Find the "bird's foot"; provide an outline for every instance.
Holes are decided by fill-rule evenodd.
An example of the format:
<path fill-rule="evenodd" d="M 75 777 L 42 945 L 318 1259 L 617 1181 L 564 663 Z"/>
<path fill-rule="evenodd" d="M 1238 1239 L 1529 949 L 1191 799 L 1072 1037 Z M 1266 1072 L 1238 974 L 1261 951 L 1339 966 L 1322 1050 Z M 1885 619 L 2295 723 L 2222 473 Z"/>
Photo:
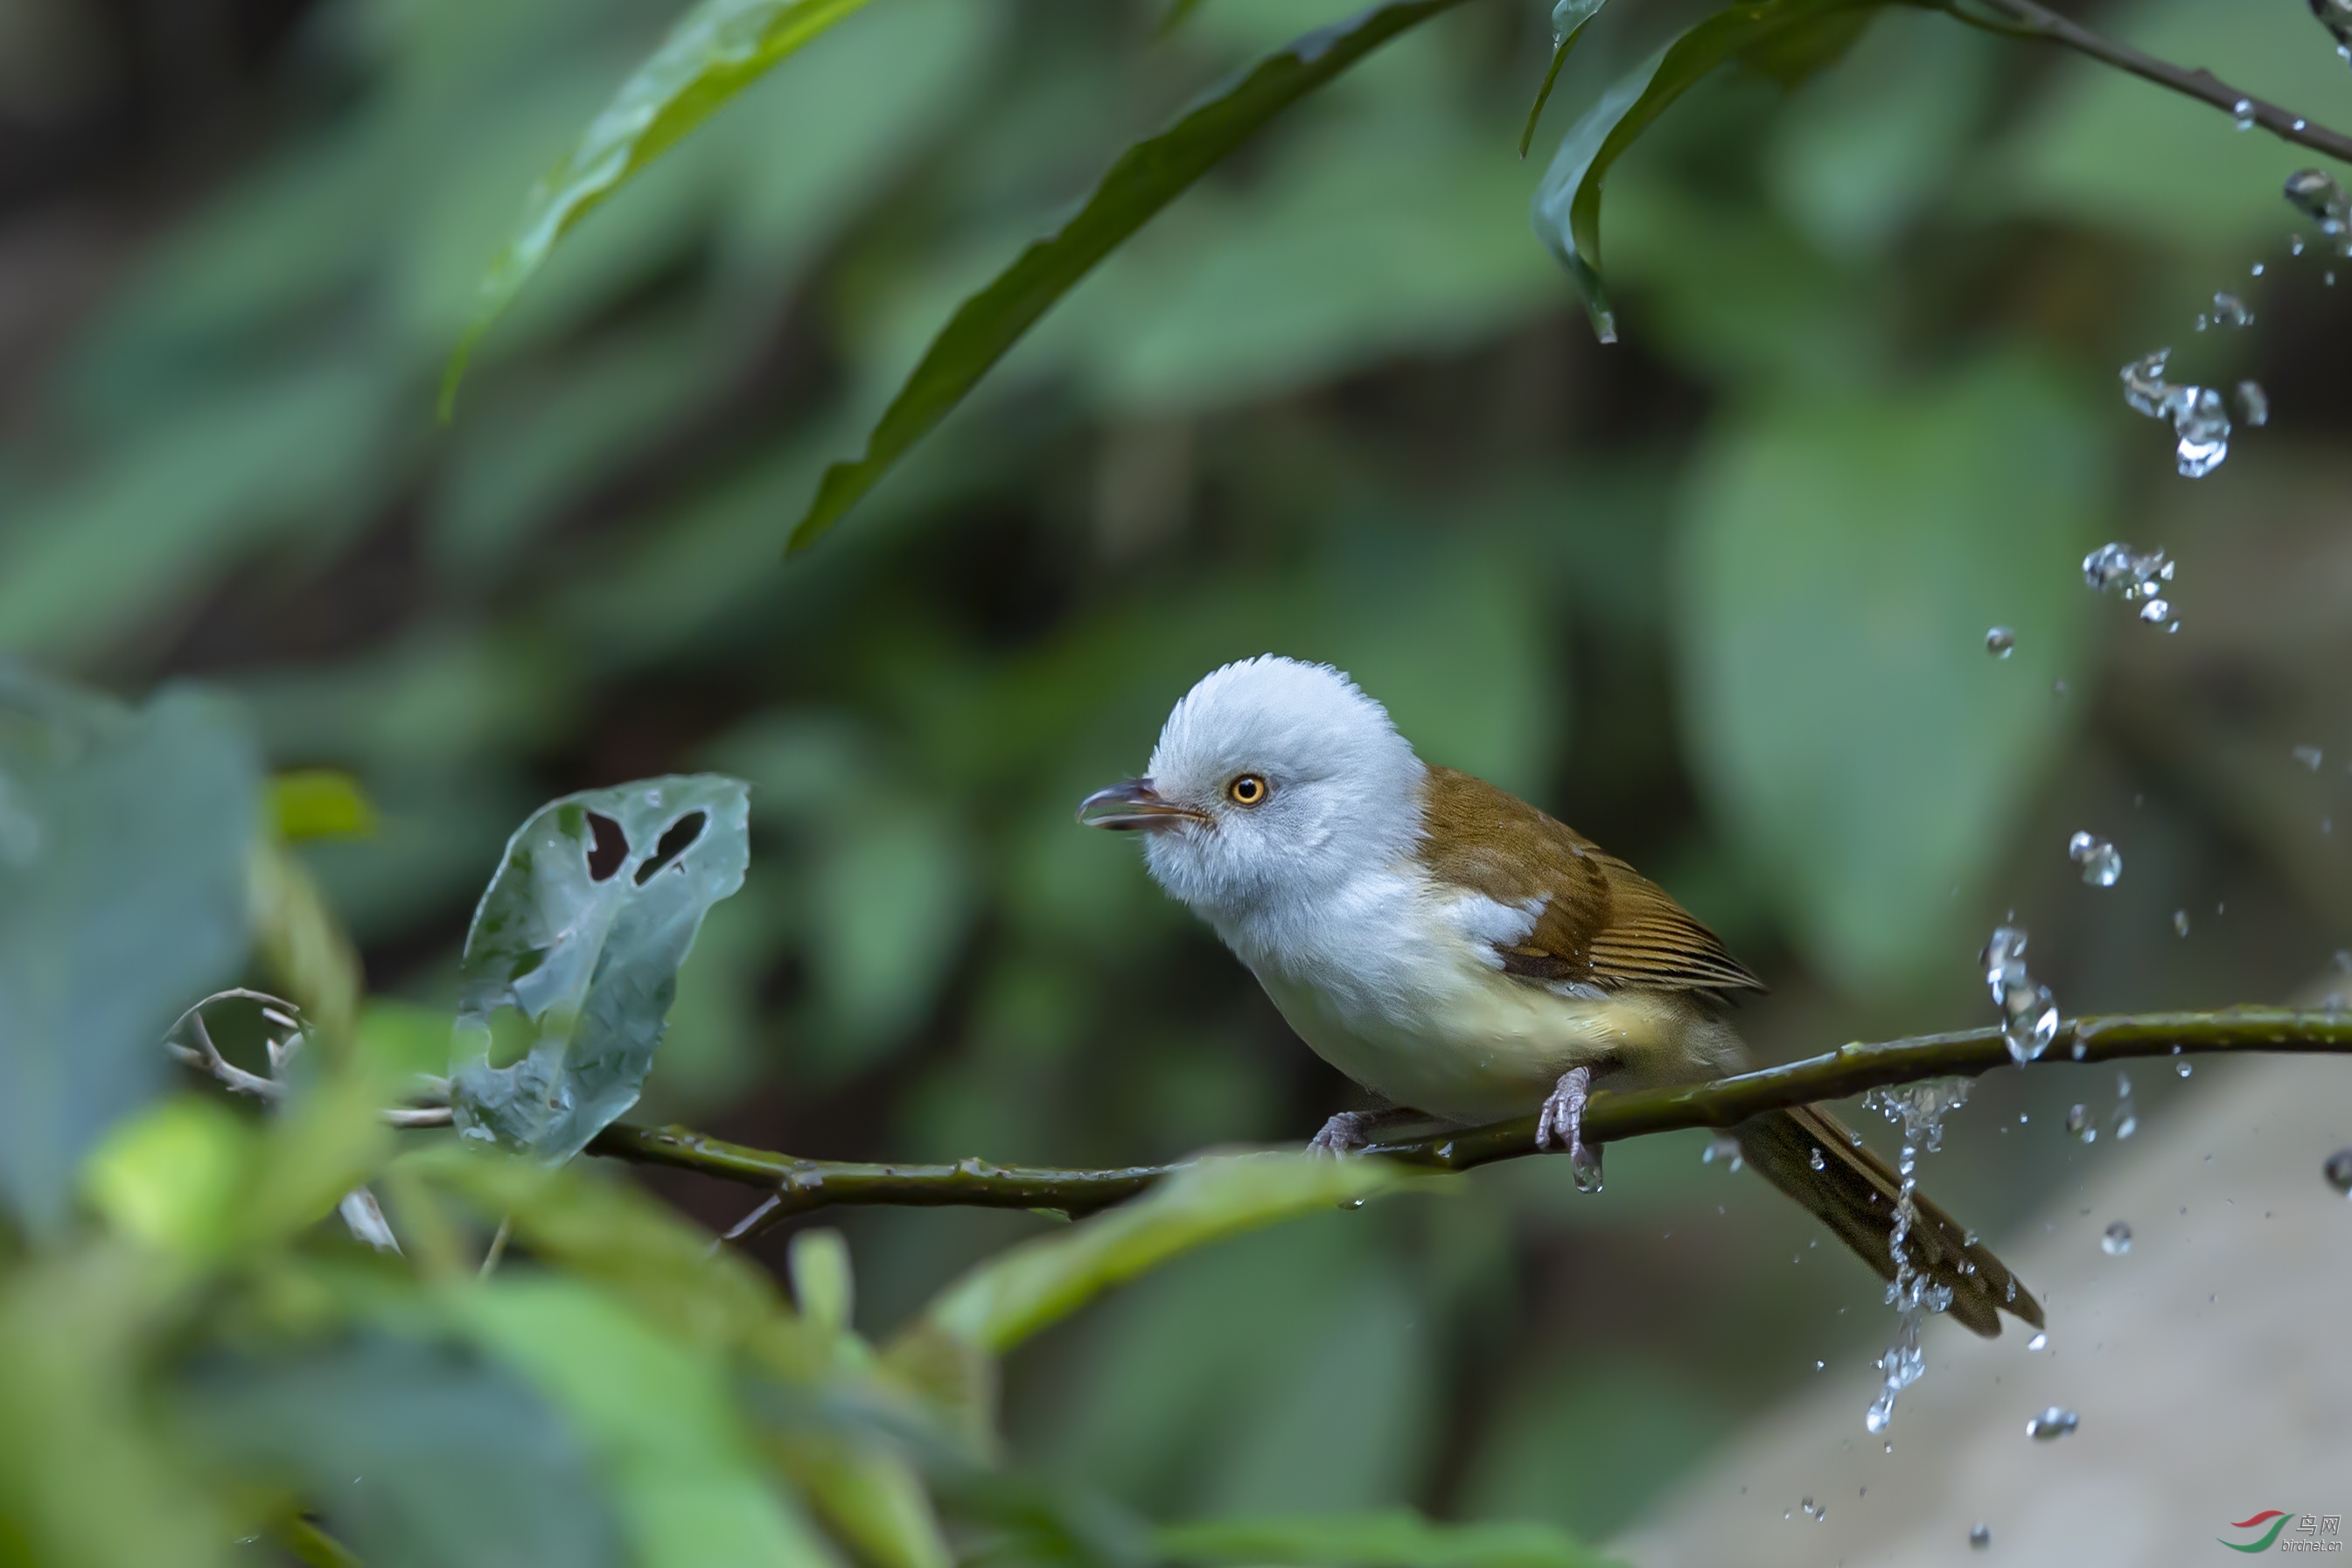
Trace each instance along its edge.
<path fill-rule="evenodd" d="M 1602 1185 L 1601 1151 L 1582 1141 L 1581 1124 L 1589 1095 L 1591 1073 L 1589 1067 L 1578 1066 L 1561 1075 L 1539 1113 L 1536 1141 L 1540 1150 L 1558 1146 L 1570 1155 L 1573 1178 L 1580 1192 L 1599 1192 Z"/>
<path fill-rule="evenodd" d="M 1368 1124 L 1373 1119 L 1365 1113 L 1341 1112 L 1331 1115 L 1307 1145 L 1310 1154 L 1336 1156 L 1349 1154 L 1369 1143 Z"/>

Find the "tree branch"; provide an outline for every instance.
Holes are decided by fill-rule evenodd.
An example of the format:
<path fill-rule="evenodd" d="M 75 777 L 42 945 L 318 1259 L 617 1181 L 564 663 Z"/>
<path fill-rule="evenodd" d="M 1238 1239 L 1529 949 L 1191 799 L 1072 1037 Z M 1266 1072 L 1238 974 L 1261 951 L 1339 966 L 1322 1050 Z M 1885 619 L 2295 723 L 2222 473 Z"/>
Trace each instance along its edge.
<path fill-rule="evenodd" d="M 1942 0 L 1942 8 L 1958 20 L 2011 36 L 2036 38 L 2069 47 L 2099 61 L 2252 121 L 2283 139 L 2352 163 L 2352 138 L 2318 125 L 2302 116 L 2225 83 L 2202 68 L 2185 70 L 2094 32 L 2030 0 L 1973 0 L 2007 24 L 1990 24 L 1961 10 L 1960 0 Z"/>
<path fill-rule="evenodd" d="M 652 1129 L 620 1124 L 608 1128 L 588 1145 L 590 1154 L 689 1170 L 770 1190 L 771 1197 L 736 1233 L 835 1203 L 1040 1208 L 1084 1215 L 1136 1196 L 1179 1167 L 1160 1165 L 1099 1170 L 997 1166 L 971 1158 L 947 1165 L 846 1163 L 808 1159 L 733 1145 L 679 1127 Z M 1690 1128 L 1727 1128 L 1761 1113 L 1854 1095 L 1869 1089 L 1945 1076 L 1975 1076 L 2013 1063 L 1999 1029 L 1989 1028 L 1868 1044 L 1855 1043 L 1800 1061 L 1685 1087 L 1591 1094 L 1581 1125 L 1592 1145 Z M 2043 1061 L 2084 1063 L 2184 1053 L 2256 1052 L 2352 1053 L 2352 1012 L 2247 1008 L 2221 1011 L 2088 1017 L 2063 1023 Z M 1535 1115 L 1371 1146 L 1363 1152 L 1421 1166 L 1454 1171 L 1537 1153 Z"/>

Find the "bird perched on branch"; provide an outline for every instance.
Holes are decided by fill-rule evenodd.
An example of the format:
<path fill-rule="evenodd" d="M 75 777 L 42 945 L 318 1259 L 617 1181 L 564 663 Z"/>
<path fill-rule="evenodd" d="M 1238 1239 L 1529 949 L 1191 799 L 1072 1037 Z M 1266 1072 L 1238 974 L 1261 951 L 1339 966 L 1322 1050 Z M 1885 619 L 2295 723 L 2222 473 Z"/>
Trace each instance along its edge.
<path fill-rule="evenodd" d="M 1312 1145 L 1338 1155 L 1365 1145 L 1376 1128 L 1414 1116 L 1464 1125 L 1538 1111 L 1538 1145 L 1568 1153 L 1580 1186 L 1598 1189 L 1601 1158 L 1582 1139 L 1583 1109 L 1597 1080 L 1625 1088 L 1710 1079 L 1742 1068 L 1747 1052 L 1727 1019 L 1728 997 L 1761 983 L 1665 892 L 1562 823 L 1475 777 L 1422 762 L 1381 706 L 1335 668 L 1270 655 L 1226 665 L 1199 681 L 1166 719 L 1148 774 L 1090 795 L 1078 810 L 1082 823 L 1140 834 L 1150 875 L 1202 918 L 1255 976 L 1291 1027 L 1319 1056 L 1386 1103 L 1381 1110 L 1333 1114 Z M 1765 1113 L 1735 1129 L 1746 1159 L 1891 1281 L 1899 1179 L 1827 1111 L 1810 1106 Z M 1994 1256 L 1923 1197 L 1903 1241 L 1913 1269 L 1951 1295 L 1950 1313 L 1980 1334 L 1998 1335 L 2000 1309 L 2039 1325 L 2041 1310 Z"/>

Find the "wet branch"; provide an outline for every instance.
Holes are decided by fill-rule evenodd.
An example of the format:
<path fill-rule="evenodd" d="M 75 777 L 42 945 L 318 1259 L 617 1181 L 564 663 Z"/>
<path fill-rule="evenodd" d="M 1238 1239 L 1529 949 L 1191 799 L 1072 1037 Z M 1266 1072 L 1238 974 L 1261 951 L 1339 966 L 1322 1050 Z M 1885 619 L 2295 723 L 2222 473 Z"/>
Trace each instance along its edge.
<path fill-rule="evenodd" d="M 837 1204 L 1018 1207 L 1086 1214 L 1134 1197 L 1179 1167 L 1160 1165 L 1098 1170 L 997 1166 L 971 1158 L 947 1165 L 850 1163 L 808 1159 L 729 1144 L 683 1128 L 615 1124 L 598 1135 L 588 1153 L 685 1169 L 771 1190 L 769 1197 L 729 1234 L 744 1236 L 788 1216 Z M 1691 1128 L 1728 1128 L 1759 1113 L 1855 1095 L 1865 1090 L 1945 1076 L 1976 1076 L 2013 1063 L 2000 1030 L 1987 1028 L 1870 1044 L 1854 1043 L 1811 1059 L 1686 1087 L 1592 1094 L 1583 1122 L 1584 1137 L 1594 1145 Z M 2352 1053 L 2352 1012 L 2246 1008 L 2221 1012 L 2093 1016 L 2063 1023 L 2043 1061 L 2085 1063 L 2187 1053 L 2261 1052 Z M 1375 1145 L 1365 1152 L 1420 1166 L 1455 1171 L 1537 1153 L 1534 1114 L 1484 1126 Z"/>
<path fill-rule="evenodd" d="M 2183 69 L 2084 27 L 2031 0 L 1968 0 L 2000 19 L 1993 22 L 1962 8 L 1962 0 L 1940 0 L 1941 7 L 1959 21 L 2002 34 L 2055 43 L 2238 117 L 2240 104 L 2248 105 L 2252 121 L 2283 139 L 2352 163 L 2352 139 L 2224 82 L 2204 68 Z"/>

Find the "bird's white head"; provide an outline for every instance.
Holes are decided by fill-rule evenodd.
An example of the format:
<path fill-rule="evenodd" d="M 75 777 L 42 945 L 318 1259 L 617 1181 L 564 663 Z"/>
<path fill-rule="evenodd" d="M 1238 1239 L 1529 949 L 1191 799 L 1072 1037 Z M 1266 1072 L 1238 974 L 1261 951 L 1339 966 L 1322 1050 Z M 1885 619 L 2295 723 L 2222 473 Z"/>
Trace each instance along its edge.
<path fill-rule="evenodd" d="M 1291 899 L 1323 896 L 1358 873 L 1386 867 L 1410 851 L 1419 832 L 1424 768 L 1381 706 L 1333 667 L 1269 654 L 1221 667 L 1202 679 L 1171 710 L 1151 755 L 1149 776 L 1097 792 L 1080 806 L 1081 821 L 1144 834 L 1148 869 L 1168 893 L 1220 925 Z"/>

